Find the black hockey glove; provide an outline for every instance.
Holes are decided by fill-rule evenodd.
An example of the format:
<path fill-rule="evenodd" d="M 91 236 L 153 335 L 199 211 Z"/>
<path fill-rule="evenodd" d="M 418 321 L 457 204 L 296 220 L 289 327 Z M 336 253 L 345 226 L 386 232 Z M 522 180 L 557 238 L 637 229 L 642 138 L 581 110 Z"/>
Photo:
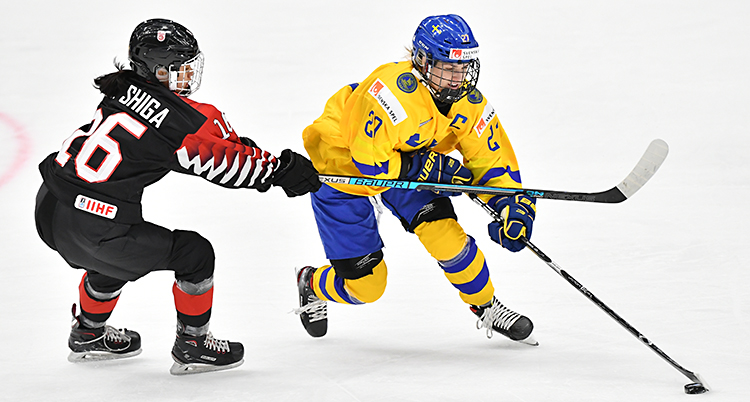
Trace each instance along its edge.
<path fill-rule="evenodd" d="M 273 185 L 282 187 L 288 197 L 293 197 L 317 191 L 320 188 L 321 184 L 318 178 L 318 173 L 309 159 L 288 149 L 284 149 L 279 157 L 281 165 L 274 173 L 271 180 Z"/>
<path fill-rule="evenodd" d="M 517 252 L 525 248 L 525 244 L 520 241 L 521 236 L 531 239 L 533 224 L 536 212 L 535 202 L 535 198 L 520 194 L 510 197 L 504 197 L 496 196 L 489 200 L 488 204 L 499 213 L 503 219 L 504 224 L 494 221 L 488 225 L 489 235 L 491 239 L 505 248 L 512 252 Z"/>
<path fill-rule="evenodd" d="M 449 156 L 424 148 L 413 152 L 402 154 L 402 166 L 399 178 L 403 180 L 409 180 L 435 183 L 456 184 L 471 184 L 473 176 L 470 170 L 462 165 L 459 161 Z M 444 192 L 447 195 L 459 195 L 462 193 Z"/>

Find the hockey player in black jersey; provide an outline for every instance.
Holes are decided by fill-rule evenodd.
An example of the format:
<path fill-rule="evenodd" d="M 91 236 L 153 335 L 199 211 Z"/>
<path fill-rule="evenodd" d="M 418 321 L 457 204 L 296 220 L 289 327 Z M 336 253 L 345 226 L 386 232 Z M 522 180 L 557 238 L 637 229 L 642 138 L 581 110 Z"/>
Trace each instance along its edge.
<path fill-rule="evenodd" d="M 232 368 L 242 364 L 244 351 L 241 343 L 215 339 L 209 330 L 213 290 L 214 254 L 211 244 L 196 232 L 167 229 L 144 220 L 140 211 L 143 189 L 173 171 L 200 176 L 216 184 L 231 188 L 253 188 L 264 193 L 272 186 L 281 187 L 289 197 L 303 195 L 320 187 L 316 171 L 306 157 L 287 149 L 277 157 L 259 148 L 250 138 L 238 137 L 221 112 L 212 105 L 194 102 L 187 97 L 198 89 L 201 79 L 203 55 L 193 34 L 183 26 L 170 20 L 152 19 L 139 24 L 131 34 L 129 52 L 130 70 L 117 65 L 117 72 L 95 78 L 95 85 L 104 95 L 91 123 L 84 125 L 63 142 L 62 148 L 42 161 L 39 166 L 43 181 L 36 200 L 35 216 L 38 233 L 47 245 L 58 252 L 71 267 L 85 270 L 79 287 L 81 312 L 77 315 L 73 305 L 73 324 L 69 338 L 70 361 L 99 360 L 135 356 L 141 352 L 139 333 L 131 330 L 114 328 L 106 324 L 126 283 L 158 270 L 175 271 L 173 291 L 177 314 L 177 336 L 172 352 L 174 363 L 170 372 L 175 375 Z"/>

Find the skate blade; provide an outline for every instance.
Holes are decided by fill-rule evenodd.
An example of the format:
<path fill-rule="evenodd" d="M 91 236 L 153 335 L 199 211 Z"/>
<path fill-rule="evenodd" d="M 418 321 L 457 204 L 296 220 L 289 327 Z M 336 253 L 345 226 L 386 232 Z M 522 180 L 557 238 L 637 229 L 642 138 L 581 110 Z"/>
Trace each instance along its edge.
<path fill-rule="evenodd" d="M 538 341 L 534 338 L 533 334 L 530 334 L 527 338 L 520 340 L 517 341 L 517 342 L 526 344 L 532 346 L 537 346 L 539 345 Z"/>
<path fill-rule="evenodd" d="M 221 366 L 208 364 L 194 363 L 186 364 L 175 361 L 170 369 L 170 374 L 178 376 L 182 375 L 186 375 L 225 370 L 231 369 L 239 366 L 244 363 L 244 358 L 239 361 L 231 364 Z"/>
<path fill-rule="evenodd" d="M 131 352 L 121 354 L 103 351 L 72 352 L 68 356 L 68 361 L 74 363 L 90 362 L 114 360 L 122 359 L 137 356 L 142 352 L 142 348 Z"/>

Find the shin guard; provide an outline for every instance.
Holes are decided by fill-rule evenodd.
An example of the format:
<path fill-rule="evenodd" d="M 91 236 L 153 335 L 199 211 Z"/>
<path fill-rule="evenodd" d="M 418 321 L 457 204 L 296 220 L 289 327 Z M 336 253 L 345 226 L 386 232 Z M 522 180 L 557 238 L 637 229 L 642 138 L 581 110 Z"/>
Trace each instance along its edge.
<path fill-rule="evenodd" d="M 79 286 L 79 297 L 81 313 L 81 320 L 85 326 L 93 328 L 104 326 L 104 323 L 107 321 L 116 305 L 121 291 L 120 289 L 114 292 L 100 292 L 93 289 L 88 280 L 88 273 L 85 273 L 83 276 Z"/>
<path fill-rule="evenodd" d="M 209 321 L 211 313 L 213 294 L 213 280 L 210 278 L 198 284 L 180 281 L 175 281 L 173 288 L 174 299 L 177 312 L 177 318 L 187 327 L 201 328 L 206 326 Z"/>
<path fill-rule="evenodd" d="M 433 222 L 425 222 L 414 230 L 427 250 L 438 262 L 446 277 L 459 292 L 460 297 L 465 303 L 473 305 L 482 305 L 492 300 L 494 290 L 483 253 L 478 249 L 473 238 L 467 235 L 456 221 L 451 218 Z"/>

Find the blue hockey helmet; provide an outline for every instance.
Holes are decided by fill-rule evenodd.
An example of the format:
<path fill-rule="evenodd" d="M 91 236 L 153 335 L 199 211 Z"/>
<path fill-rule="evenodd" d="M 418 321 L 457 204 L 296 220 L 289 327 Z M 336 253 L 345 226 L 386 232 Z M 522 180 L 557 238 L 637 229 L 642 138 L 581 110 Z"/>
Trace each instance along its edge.
<path fill-rule="evenodd" d="M 203 55 L 192 32 L 180 24 L 166 19 L 150 19 L 139 24 L 132 33 L 129 44 L 129 51 L 128 55 L 131 66 L 138 75 L 150 80 L 156 79 L 161 82 L 166 84 L 170 90 L 182 95 L 189 95 L 198 90 L 201 80 L 203 65 Z"/>
<path fill-rule="evenodd" d="M 479 74 L 479 46 L 469 26 L 463 18 L 454 14 L 427 17 L 420 23 L 412 39 L 412 64 L 421 75 L 421 79 L 430 90 L 434 98 L 443 103 L 452 103 L 459 100 L 475 89 Z M 447 79 L 451 75 L 450 71 L 460 72 L 459 78 Z"/>

